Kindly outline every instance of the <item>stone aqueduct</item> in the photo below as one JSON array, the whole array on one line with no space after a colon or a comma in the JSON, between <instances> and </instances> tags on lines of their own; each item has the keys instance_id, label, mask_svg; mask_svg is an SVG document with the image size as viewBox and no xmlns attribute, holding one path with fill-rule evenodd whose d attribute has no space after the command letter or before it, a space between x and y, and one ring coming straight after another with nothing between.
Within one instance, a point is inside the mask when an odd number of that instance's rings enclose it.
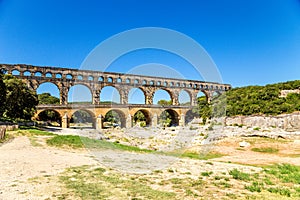
<instances>
[{"instance_id":1,"label":"stone aqueduct","mask_svg":"<svg viewBox=\"0 0 300 200\"><path fill-rule=\"evenodd\" d=\"M60 94L60 105L38 105L36 116L41 112L45 110L53 110L59 113L62 118L61 126L65 128L69 127L69 121L74 113L79 110L84 110L90 114L94 119L93 123L96 129L101 129L103 126L103 116L111 110L117 111L122 119L121 125L128 128L132 126L134 114L139 110L143 112L147 119L148 125L156 126L158 123L158 117L163 111L167 110L175 119L177 125L185 126L185 116L187 112L197 105L197 93L202 92L205 94L207 101L210 101L215 92L219 94L231 89L231 85L193 80L189 80L169 78L156 77L128 74L75 69L54 67L44 67L19 64L15 65L5 64L1 64L0 67L4 69L8 74L12 74L23 80L27 84L30 89L35 90L42 84L48 82L55 84L59 90ZM68 92L71 87L78 84L86 86L90 89L92 96L92 104L87 105L77 104L68 104ZM100 104L100 94L102 89L107 86L111 86L117 89L120 95L120 104ZM160 89L164 90L168 92L172 101L172 105L166 106L153 105L153 97L155 92ZM129 91L134 88L138 88L144 93L145 99L145 104L128 104L128 97ZM190 97L190 105L179 105L179 94L182 90L186 91Z\"/></svg>"}]
</instances>

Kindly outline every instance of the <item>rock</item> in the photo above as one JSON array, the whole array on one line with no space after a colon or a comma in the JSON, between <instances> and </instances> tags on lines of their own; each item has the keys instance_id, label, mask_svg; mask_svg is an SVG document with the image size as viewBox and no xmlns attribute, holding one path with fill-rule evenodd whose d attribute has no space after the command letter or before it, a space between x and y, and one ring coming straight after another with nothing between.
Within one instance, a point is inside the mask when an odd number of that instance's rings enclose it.
<instances>
[{"instance_id":1,"label":"rock","mask_svg":"<svg viewBox=\"0 0 300 200\"><path fill-rule=\"evenodd\" d=\"M243 125L251 127L268 128L277 128L282 129L289 132L300 131L300 112L293 112L295 113L287 114L283 114L275 116L263 116L265 115L259 116L243 116L227 117L226 120L226 125Z\"/></svg>"},{"instance_id":2,"label":"rock","mask_svg":"<svg viewBox=\"0 0 300 200\"><path fill-rule=\"evenodd\" d=\"M0 127L0 139L3 139L5 136L6 132L6 128L4 127Z\"/></svg>"},{"instance_id":3,"label":"rock","mask_svg":"<svg viewBox=\"0 0 300 200\"><path fill-rule=\"evenodd\" d=\"M241 142L239 142L239 146L245 148L245 147L249 147L250 145L250 143L243 141Z\"/></svg>"}]
</instances>

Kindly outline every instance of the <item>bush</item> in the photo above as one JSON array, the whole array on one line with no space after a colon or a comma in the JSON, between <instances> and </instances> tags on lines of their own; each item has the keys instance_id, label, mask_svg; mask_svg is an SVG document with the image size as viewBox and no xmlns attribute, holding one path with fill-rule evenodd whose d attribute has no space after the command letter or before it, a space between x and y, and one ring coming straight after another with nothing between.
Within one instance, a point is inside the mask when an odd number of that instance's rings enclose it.
<instances>
[{"instance_id":1,"label":"bush","mask_svg":"<svg viewBox=\"0 0 300 200\"><path fill-rule=\"evenodd\" d=\"M250 179L250 175L246 173L242 172L237 169L234 169L229 172L229 173L233 178L238 180L249 181Z\"/></svg>"}]
</instances>

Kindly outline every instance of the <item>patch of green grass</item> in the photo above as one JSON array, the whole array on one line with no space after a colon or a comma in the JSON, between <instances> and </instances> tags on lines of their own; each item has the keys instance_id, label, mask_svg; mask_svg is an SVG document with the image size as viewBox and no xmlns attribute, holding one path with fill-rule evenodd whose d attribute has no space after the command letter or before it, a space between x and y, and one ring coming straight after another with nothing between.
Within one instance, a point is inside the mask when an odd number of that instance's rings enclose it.
<instances>
[{"instance_id":1,"label":"patch of green grass","mask_svg":"<svg viewBox=\"0 0 300 200\"><path fill-rule=\"evenodd\" d=\"M13 139L13 135L8 133L7 131L3 139L0 140L0 144L3 143L4 143L12 139Z\"/></svg>"},{"instance_id":2,"label":"patch of green grass","mask_svg":"<svg viewBox=\"0 0 300 200\"><path fill-rule=\"evenodd\" d=\"M282 182L285 183L289 183L300 184L300 167L298 166L294 166L290 164L275 164L277 165L270 166L263 170L268 174L273 175L277 178Z\"/></svg>"},{"instance_id":3,"label":"patch of green grass","mask_svg":"<svg viewBox=\"0 0 300 200\"><path fill-rule=\"evenodd\" d=\"M42 136L52 136L56 135L56 134L49 132L38 129L40 128L30 127L20 127L17 131L17 133L22 135L29 136L37 135Z\"/></svg>"},{"instance_id":4,"label":"patch of green grass","mask_svg":"<svg viewBox=\"0 0 300 200\"><path fill-rule=\"evenodd\" d=\"M253 181L251 185L245 186L245 190L246 189L252 192L261 192L263 188L263 183L257 181Z\"/></svg>"},{"instance_id":5,"label":"patch of green grass","mask_svg":"<svg viewBox=\"0 0 300 200\"><path fill-rule=\"evenodd\" d=\"M211 171L209 172L201 172L201 175L204 176L209 176L214 173Z\"/></svg>"},{"instance_id":6,"label":"patch of green grass","mask_svg":"<svg viewBox=\"0 0 300 200\"><path fill-rule=\"evenodd\" d=\"M274 185L274 183L269 179L271 178L267 177L263 179L264 183L268 185Z\"/></svg>"},{"instance_id":7,"label":"patch of green grass","mask_svg":"<svg viewBox=\"0 0 300 200\"><path fill-rule=\"evenodd\" d=\"M159 199L166 200L175 198L175 193L156 190L148 186L144 183L141 183L139 179L132 180L126 178L120 174L108 174L104 173L105 169L100 168L92 170L87 168L88 167L82 168L78 167L67 170L64 175L60 176L60 181L64 183L68 189L69 189L77 196L82 199L142 199Z\"/></svg>"},{"instance_id":8,"label":"patch of green grass","mask_svg":"<svg viewBox=\"0 0 300 200\"><path fill-rule=\"evenodd\" d=\"M290 197L291 196L291 192L290 189L286 188L274 187L270 187L272 188L268 188L267 190L272 193L276 193L281 195L284 196Z\"/></svg>"},{"instance_id":9,"label":"patch of green grass","mask_svg":"<svg viewBox=\"0 0 300 200\"><path fill-rule=\"evenodd\" d=\"M211 152L211 153L204 154L193 152L183 152L185 153L179 154L177 155L176 153L174 154L171 153L171 155L172 155L184 158L198 159L203 160L207 160L215 158L219 158L225 155L223 154Z\"/></svg>"},{"instance_id":10,"label":"patch of green grass","mask_svg":"<svg viewBox=\"0 0 300 200\"><path fill-rule=\"evenodd\" d=\"M253 128L253 130L259 131L261 128L260 127L257 127Z\"/></svg>"},{"instance_id":11,"label":"patch of green grass","mask_svg":"<svg viewBox=\"0 0 300 200\"><path fill-rule=\"evenodd\" d=\"M84 146L84 145L81 140L79 136L67 135L57 135L47 140L46 143L51 146L62 147L80 148L83 148Z\"/></svg>"},{"instance_id":12,"label":"patch of green grass","mask_svg":"<svg viewBox=\"0 0 300 200\"><path fill-rule=\"evenodd\" d=\"M279 149L271 147L262 147L258 148L252 148L251 150L255 152L266 153L278 153Z\"/></svg>"},{"instance_id":13,"label":"patch of green grass","mask_svg":"<svg viewBox=\"0 0 300 200\"><path fill-rule=\"evenodd\" d=\"M232 185L224 181L219 181L221 182L213 182L214 185L218 187L227 188L232 188Z\"/></svg>"},{"instance_id":14,"label":"patch of green grass","mask_svg":"<svg viewBox=\"0 0 300 200\"><path fill-rule=\"evenodd\" d=\"M34 136L30 136L32 137L29 137L30 142L32 146L38 147L39 146L43 146L41 144L37 142L37 138Z\"/></svg>"},{"instance_id":15,"label":"patch of green grass","mask_svg":"<svg viewBox=\"0 0 300 200\"><path fill-rule=\"evenodd\" d=\"M143 149L133 146L124 145L119 143L113 142L108 142L103 140L99 140L91 139L86 137L82 137L71 135L55 135L54 137L47 140L47 144L51 146L61 147L80 148L104 149L112 149L119 150L136 152L141 153L149 153L154 152L156 151L145 149Z\"/></svg>"},{"instance_id":16,"label":"patch of green grass","mask_svg":"<svg viewBox=\"0 0 300 200\"><path fill-rule=\"evenodd\" d=\"M230 175L235 179L245 181L249 181L250 179L250 174L242 172L235 168L236 169L234 169L230 171L229 172Z\"/></svg>"}]
</instances>

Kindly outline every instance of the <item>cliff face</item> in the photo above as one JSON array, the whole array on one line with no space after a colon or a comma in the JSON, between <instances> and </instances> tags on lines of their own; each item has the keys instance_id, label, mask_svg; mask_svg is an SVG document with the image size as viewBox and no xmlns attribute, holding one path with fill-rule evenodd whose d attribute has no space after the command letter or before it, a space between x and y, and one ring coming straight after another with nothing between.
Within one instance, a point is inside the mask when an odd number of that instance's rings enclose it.
<instances>
[{"instance_id":1,"label":"cliff face","mask_svg":"<svg viewBox=\"0 0 300 200\"><path fill-rule=\"evenodd\" d=\"M296 113L288 114L283 114L276 116L242 116L228 117L224 120L226 125L231 125L238 124L238 125L242 124L246 126L257 127L263 128L274 127L283 129L283 130L292 132L293 131L300 131L300 112L294 112Z\"/></svg>"}]
</instances>

